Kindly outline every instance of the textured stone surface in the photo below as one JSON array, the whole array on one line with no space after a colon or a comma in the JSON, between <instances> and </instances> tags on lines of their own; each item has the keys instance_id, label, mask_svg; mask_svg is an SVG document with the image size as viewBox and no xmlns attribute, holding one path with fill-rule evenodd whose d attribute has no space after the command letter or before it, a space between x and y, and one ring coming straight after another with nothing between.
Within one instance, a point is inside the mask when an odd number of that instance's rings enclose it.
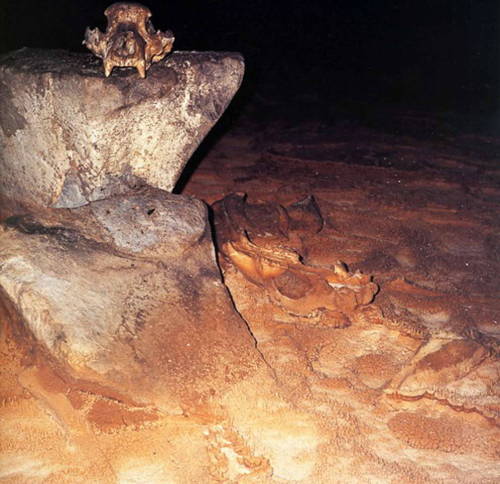
<instances>
[{"instance_id":1,"label":"textured stone surface","mask_svg":"<svg viewBox=\"0 0 500 484\"><path fill-rule=\"evenodd\" d=\"M21 49L3 57L0 63L0 190L5 196L31 205L61 207L75 207L128 190L130 186L147 184L171 191L190 156L224 111L240 85L245 68L240 54L220 53L176 52L151 68L146 79L138 79L134 69L117 69L109 79L102 74L101 61L88 54L77 54L60 51Z\"/></svg>"},{"instance_id":2,"label":"textured stone surface","mask_svg":"<svg viewBox=\"0 0 500 484\"><path fill-rule=\"evenodd\" d=\"M233 309L216 264L205 206L199 201L155 189L142 189L131 194L121 195L64 213L49 211L45 217L11 216L5 221L0 238L0 284L21 318L25 327L60 366L68 369L71 376L97 382L139 401L154 401L169 408L182 401L183 395L194 392L201 396L211 388L222 389L260 366L253 340L245 325Z\"/></svg>"},{"instance_id":3,"label":"textured stone surface","mask_svg":"<svg viewBox=\"0 0 500 484\"><path fill-rule=\"evenodd\" d=\"M440 137L441 119L430 125L412 112L389 120L400 130L414 121L417 137L396 135L357 126L351 121L330 126L283 121L264 125L241 116L239 130L225 134L202 161L186 186L186 192L212 203L237 190L249 196L242 215L248 236L274 251L291 244L300 249L304 264L324 270L343 260L351 270L373 275L380 288L374 302L384 314L353 314L350 327L320 326L309 318L287 317L265 287L255 284L219 254L226 284L255 341L233 330L243 322L227 304L214 280L193 269L195 242L202 232L200 205L169 196L142 196L140 191L73 210L53 210L33 219L11 218L0 245L16 243L18 260L11 258L11 267L24 259L37 268L48 255L20 252L19 246L51 253L58 275L83 274L83 266L92 279L81 295L104 287L103 278L113 279L101 301L110 301L127 282L138 308L152 308L147 294L162 296L156 315L146 312L144 329L120 338L98 368L84 375L81 367L64 368L64 352L43 353L30 336L11 298L0 292L0 478L1 482L190 484L197 483L279 484L288 483L498 483L500 446L499 324L498 272L500 180L500 138L472 136ZM287 239L276 230L276 206L285 207L291 220ZM173 284L175 267L199 277L187 278L182 291ZM182 222L169 224L169 208L175 204L192 231ZM260 371L247 352L257 354L267 363L268 372ZM96 245L91 251L73 235L77 232ZM197 281L203 281L201 293L212 299L193 297ZM192 314L202 307L192 319L183 316L184 296ZM313 194L324 223L320 222L308 196ZM101 264L105 254L121 273ZM235 352L241 363L223 365ZM86 316L95 327L99 323L90 311ZM154 284L133 275L147 273ZM183 400L182 415L175 411L178 400ZM184 333L167 329L186 324ZM192 392L179 398L179 388ZM209 337L215 331L228 339ZM104 365L112 360L115 373ZM124 396L115 388L131 390ZM169 259L170 252L184 255Z\"/></svg>"}]
</instances>

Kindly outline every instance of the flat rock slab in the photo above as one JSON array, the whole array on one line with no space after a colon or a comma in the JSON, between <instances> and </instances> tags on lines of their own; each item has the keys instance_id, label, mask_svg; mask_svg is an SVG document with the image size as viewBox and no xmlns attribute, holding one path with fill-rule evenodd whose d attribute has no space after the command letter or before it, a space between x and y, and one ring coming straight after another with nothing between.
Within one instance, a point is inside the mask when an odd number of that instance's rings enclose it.
<instances>
[{"instance_id":1,"label":"flat rock slab","mask_svg":"<svg viewBox=\"0 0 500 484\"><path fill-rule=\"evenodd\" d=\"M133 68L115 69L111 77L104 78L101 62L90 54L80 54L57 50L20 49L3 57L0 62L0 191L6 197L29 205L73 208L126 191L131 187L144 184L171 191L191 155L224 111L239 87L244 71L244 59L237 53L193 52L177 52L151 67L146 79L140 79Z\"/></svg>"}]
</instances>

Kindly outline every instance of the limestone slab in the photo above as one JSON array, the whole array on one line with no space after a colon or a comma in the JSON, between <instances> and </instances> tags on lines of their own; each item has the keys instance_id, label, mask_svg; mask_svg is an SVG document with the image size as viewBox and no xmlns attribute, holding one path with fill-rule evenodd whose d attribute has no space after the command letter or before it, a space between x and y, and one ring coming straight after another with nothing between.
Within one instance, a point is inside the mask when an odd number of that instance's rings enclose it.
<instances>
[{"instance_id":1,"label":"limestone slab","mask_svg":"<svg viewBox=\"0 0 500 484\"><path fill-rule=\"evenodd\" d=\"M131 187L146 184L171 192L187 161L205 136L222 114L240 86L245 64L240 54L208 52L177 52L151 67L146 79L139 79L134 69L116 69L108 79L103 76L101 62L90 54L71 53L59 50L22 49L3 56L0 63L0 191L5 197L36 206L76 207L126 191Z\"/></svg>"}]
</instances>

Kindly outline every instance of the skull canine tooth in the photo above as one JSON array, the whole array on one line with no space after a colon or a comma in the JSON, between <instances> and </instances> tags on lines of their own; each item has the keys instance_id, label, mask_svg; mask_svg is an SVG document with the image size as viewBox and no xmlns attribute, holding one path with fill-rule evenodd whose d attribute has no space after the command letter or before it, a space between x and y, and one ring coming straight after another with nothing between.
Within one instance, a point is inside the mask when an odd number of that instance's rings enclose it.
<instances>
[{"instance_id":1,"label":"skull canine tooth","mask_svg":"<svg viewBox=\"0 0 500 484\"><path fill-rule=\"evenodd\" d=\"M102 33L98 28L92 29L87 27L83 44L95 55L103 60L104 74L108 78L114 67L135 67L141 78L146 78L146 72L153 63L162 60L172 49L175 38L171 31L162 32L155 30L150 20L152 13L147 7L138 3L119 2L111 5L104 12L108 21L106 32Z\"/></svg>"}]
</instances>

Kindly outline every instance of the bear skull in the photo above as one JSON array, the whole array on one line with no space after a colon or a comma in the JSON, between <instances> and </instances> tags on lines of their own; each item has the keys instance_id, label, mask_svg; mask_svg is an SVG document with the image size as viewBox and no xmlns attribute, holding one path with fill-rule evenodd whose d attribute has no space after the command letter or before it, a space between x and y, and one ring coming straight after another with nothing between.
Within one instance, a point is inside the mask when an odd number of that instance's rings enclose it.
<instances>
[{"instance_id":1,"label":"bear skull","mask_svg":"<svg viewBox=\"0 0 500 484\"><path fill-rule=\"evenodd\" d=\"M146 78L146 72L153 63L162 60L172 49L174 38L172 31L161 32L155 30L150 20L151 12L147 7L138 3L119 2L111 5L104 12L107 18L108 25L104 34L98 28L92 29L86 28L83 44L98 57L103 59L104 72L106 77L110 75L114 67L135 67L141 78Z\"/></svg>"}]
</instances>

